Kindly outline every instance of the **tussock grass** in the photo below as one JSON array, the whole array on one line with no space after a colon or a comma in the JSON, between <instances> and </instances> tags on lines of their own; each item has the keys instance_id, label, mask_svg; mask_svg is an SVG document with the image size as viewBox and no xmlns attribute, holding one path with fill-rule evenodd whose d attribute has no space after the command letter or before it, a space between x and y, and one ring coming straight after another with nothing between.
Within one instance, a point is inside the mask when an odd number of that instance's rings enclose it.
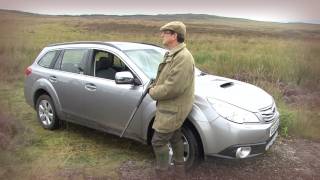
<instances>
[{"instance_id":1,"label":"tussock grass","mask_svg":"<svg viewBox=\"0 0 320 180\"><path fill-rule=\"evenodd\" d=\"M1 110L0 113L0 150L5 150L10 148L11 141L14 136L15 136L17 132L17 125L16 125L14 120L6 115L2 112L4 110Z\"/></svg>"}]
</instances>

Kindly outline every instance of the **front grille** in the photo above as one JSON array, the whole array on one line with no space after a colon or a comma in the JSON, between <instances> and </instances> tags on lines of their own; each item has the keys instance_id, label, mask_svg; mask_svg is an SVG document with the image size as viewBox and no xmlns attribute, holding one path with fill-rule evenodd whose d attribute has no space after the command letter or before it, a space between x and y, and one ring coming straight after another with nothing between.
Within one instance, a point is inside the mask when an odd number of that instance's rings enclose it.
<instances>
[{"instance_id":1,"label":"front grille","mask_svg":"<svg viewBox=\"0 0 320 180\"><path fill-rule=\"evenodd\" d=\"M259 109L259 114L260 112L263 121L267 123L270 122L272 122L274 120L278 113L274 102L272 105L264 108Z\"/></svg>"}]
</instances>

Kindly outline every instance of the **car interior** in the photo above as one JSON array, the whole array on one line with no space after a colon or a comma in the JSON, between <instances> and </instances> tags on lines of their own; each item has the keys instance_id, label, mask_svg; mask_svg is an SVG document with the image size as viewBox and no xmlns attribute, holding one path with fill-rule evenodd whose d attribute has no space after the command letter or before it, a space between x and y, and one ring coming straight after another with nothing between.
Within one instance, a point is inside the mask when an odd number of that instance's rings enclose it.
<instances>
[{"instance_id":1,"label":"car interior","mask_svg":"<svg viewBox=\"0 0 320 180\"><path fill-rule=\"evenodd\" d=\"M113 79L114 80L115 75L117 71L112 68L114 61L112 57L110 56L108 57L100 57L98 61L95 62L95 76L98 77L109 79Z\"/></svg>"},{"instance_id":2,"label":"car interior","mask_svg":"<svg viewBox=\"0 0 320 180\"><path fill-rule=\"evenodd\" d=\"M118 57L111 53L104 51L97 51L97 49L94 53L94 61L93 68L94 76L97 77L108 79L115 80L115 74L118 72L124 71L128 71L128 69L125 65Z\"/></svg>"}]
</instances>

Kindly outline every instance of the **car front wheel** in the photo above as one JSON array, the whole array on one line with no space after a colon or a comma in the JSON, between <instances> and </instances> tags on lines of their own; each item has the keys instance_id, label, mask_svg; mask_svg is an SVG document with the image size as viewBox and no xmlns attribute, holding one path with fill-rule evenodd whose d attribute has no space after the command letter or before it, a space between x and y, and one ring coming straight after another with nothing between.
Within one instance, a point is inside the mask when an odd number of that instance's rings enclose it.
<instances>
[{"instance_id":1,"label":"car front wheel","mask_svg":"<svg viewBox=\"0 0 320 180\"><path fill-rule=\"evenodd\" d=\"M200 144L197 139L195 135L195 133L188 125L184 125L182 128L182 132L183 136L182 136L184 147L184 158L186 169L190 169L193 167L195 167L201 162L202 158ZM171 165L173 165L173 153L174 153L170 145L169 146L169 160Z\"/></svg>"}]
</instances>

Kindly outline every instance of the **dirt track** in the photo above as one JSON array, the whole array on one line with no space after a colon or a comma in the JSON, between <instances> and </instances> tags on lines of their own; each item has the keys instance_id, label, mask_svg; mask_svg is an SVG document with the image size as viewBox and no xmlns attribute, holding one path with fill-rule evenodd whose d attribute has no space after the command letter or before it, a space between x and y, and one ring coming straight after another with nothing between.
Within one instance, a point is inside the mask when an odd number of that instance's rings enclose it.
<instances>
[{"instance_id":1,"label":"dirt track","mask_svg":"<svg viewBox=\"0 0 320 180\"><path fill-rule=\"evenodd\" d=\"M211 158L207 161L203 163L198 167L188 173L188 179L268 179L320 179L320 142L318 142L302 139L286 139L278 138L278 139L271 149L266 154L253 158L242 160L229 160L218 158ZM152 166L153 162L148 162L143 166L139 166L136 162L128 161L123 164L119 169L119 177L122 179L153 179L155 178Z\"/></svg>"}]
</instances>

